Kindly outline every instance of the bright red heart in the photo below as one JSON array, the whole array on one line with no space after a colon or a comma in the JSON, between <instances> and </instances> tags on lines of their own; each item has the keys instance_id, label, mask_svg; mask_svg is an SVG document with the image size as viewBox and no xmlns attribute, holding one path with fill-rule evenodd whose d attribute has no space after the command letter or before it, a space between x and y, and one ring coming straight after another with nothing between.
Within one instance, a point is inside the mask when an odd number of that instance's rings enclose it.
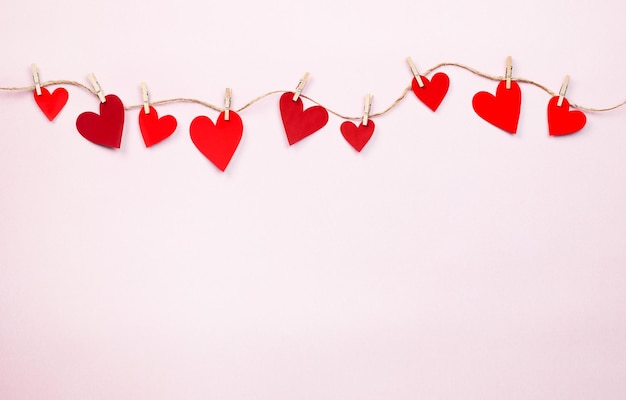
<instances>
[{"instance_id":1,"label":"bright red heart","mask_svg":"<svg viewBox=\"0 0 626 400\"><path fill-rule=\"evenodd\" d=\"M368 142L374 133L375 125L373 121L369 120L367 125L365 127L362 123L357 127L353 122L347 121L341 124L340 129L343 136L348 143L358 152L360 152Z\"/></svg>"},{"instance_id":2,"label":"bright red heart","mask_svg":"<svg viewBox=\"0 0 626 400\"><path fill-rule=\"evenodd\" d=\"M549 101L547 109L548 118L549 134L553 136L568 135L579 131L586 125L586 117L584 113L576 110L570 111L569 109L570 105L567 99L563 98L562 107L557 106L559 96L554 96Z\"/></svg>"},{"instance_id":3,"label":"bright red heart","mask_svg":"<svg viewBox=\"0 0 626 400\"><path fill-rule=\"evenodd\" d=\"M155 109L151 106L149 106L150 113L146 114L143 108L143 106L139 113L139 125L145 145L148 147L160 142L170 136L175 131L177 124L175 117L168 115L159 118Z\"/></svg>"},{"instance_id":4,"label":"bright red heart","mask_svg":"<svg viewBox=\"0 0 626 400\"><path fill-rule=\"evenodd\" d=\"M444 73L440 72L435 74L432 78L432 80L429 80L425 77L420 75L424 86L420 87L416 78L413 78L412 85L412 89L415 95L428 107L435 112L443 100L448 90L450 81L448 76Z\"/></svg>"},{"instance_id":5,"label":"bright red heart","mask_svg":"<svg viewBox=\"0 0 626 400\"><path fill-rule=\"evenodd\" d=\"M320 106L313 106L303 111L303 103L300 97L295 101L292 100L294 95L291 91L282 95L280 99L280 111L285 131L288 139L289 145L292 145L324 127L328 121L328 113L326 109Z\"/></svg>"},{"instance_id":6,"label":"bright red heart","mask_svg":"<svg viewBox=\"0 0 626 400\"><path fill-rule=\"evenodd\" d=\"M89 112L85 112L79 115L76 121L76 126L80 134L88 140L94 143L107 147L120 148L122 134L124 123L124 107L120 99L114 95L106 95L104 103L100 103L100 114Z\"/></svg>"},{"instance_id":7,"label":"bright red heart","mask_svg":"<svg viewBox=\"0 0 626 400\"><path fill-rule=\"evenodd\" d=\"M498 85L495 97L487 92L478 92L473 98L472 104L475 111L479 116L491 124L512 134L516 134L520 114L521 102L521 91L518 84L514 81L511 81L511 88L506 90L506 81L502 80Z\"/></svg>"},{"instance_id":8,"label":"bright red heart","mask_svg":"<svg viewBox=\"0 0 626 400\"><path fill-rule=\"evenodd\" d=\"M45 88L41 86L41 95L37 94L36 89L34 92L34 99L41 110L50 121L53 121L66 104L69 96L67 90L63 88L58 88L51 93Z\"/></svg>"},{"instance_id":9,"label":"bright red heart","mask_svg":"<svg viewBox=\"0 0 626 400\"><path fill-rule=\"evenodd\" d=\"M210 118L203 116L199 116L194 119L190 126L190 135L193 142L200 152L205 156L218 168L222 171L225 171L235 152L242 138L243 126L242 121L238 114L230 110L228 122L224 118L224 111L219 115L215 126Z\"/></svg>"}]
</instances>

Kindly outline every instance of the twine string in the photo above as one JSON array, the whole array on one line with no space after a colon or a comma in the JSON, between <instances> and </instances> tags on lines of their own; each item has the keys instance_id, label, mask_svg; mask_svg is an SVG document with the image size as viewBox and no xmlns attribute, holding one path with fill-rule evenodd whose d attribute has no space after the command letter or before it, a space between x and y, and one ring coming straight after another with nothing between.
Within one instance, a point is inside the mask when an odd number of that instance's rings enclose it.
<instances>
[{"instance_id":1,"label":"twine string","mask_svg":"<svg viewBox=\"0 0 626 400\"><path fill-rule=\"evenodd\" d=\"M442 62L429 69L424 71L422 75L428 75L433 72L445 67L456 67L467 71L475 75L494 81L503 81L505 77L488 74L466 65L452 62ZM219 112L225 111L223 108L201 100L190 98L174 98L152 102L150 103L154 105L177 103L192 103L199 104ZM40 83L41 87L60 85L67 85L79 87L97 96L95 90L77 81L65 80L53 80ZM570 106L577 109L590 112L603 112L613 110L626 105L626 100L613 106L602 108L597 108L587 107L574 103L570 102ZM381 116L389 112L399 104L406 96L412 87L409 85L402 92L399 97L386 108L379 112L370 114L370 117L376 117ZM305 95L301 94L300 96L324 108L330 113L340 118L348 120L359 120L363 116L350 116L342 114L325 106L320 102ZM253 99L240 108L234 111L239 113L267 97L279 93L286 93L292 91L284 90L274 90L261 95ZM526 83L537 87L549 94L551 96L555 96L559 95L543 85L529 79L513 77L511 80L522 83ZM35 90L35 85L20 87L0 87L0 91L18 91ZM143 103L134 105L124 106L125 110L130 110L143 107Z\"/></svg>"}]
</instances>

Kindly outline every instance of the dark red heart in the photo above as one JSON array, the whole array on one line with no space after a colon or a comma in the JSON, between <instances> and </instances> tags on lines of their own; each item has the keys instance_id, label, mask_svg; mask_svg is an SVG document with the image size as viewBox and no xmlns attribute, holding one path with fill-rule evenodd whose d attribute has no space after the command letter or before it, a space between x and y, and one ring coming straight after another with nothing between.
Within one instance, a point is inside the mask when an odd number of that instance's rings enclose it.
<instances>
[{"instance_id":1,"label":"dark red heart","mask_svg":"<svg viewBox=\"0 0 626 400\"><path fill-rule=\"evenodd\" d=\"M228 122L224 118L224 112L219 114L216 124L213 124L212 120L205 116L199 116L194 119L190 126L190 135L193 142L200 152L205 156L218 168L222 171L225 171L235 152L242 138L243 126L242 121L238 114L230 110Z\"/></svg>"},{"instance_id":2,"label":"dark red heart","mask_svg":"<svg viewBox=\"0 0 626 400\"><path fill-rule=\"evenodd\" d=\"M124 123L124 107L120 99L114 95L106 95L104 103L100 103L100 114L89 112L85 112L79 115L76 121L76 126L80 134L88 140L94 143L107 147L120 148L122 134Z\"/></svg>"},{"instance_id":3,"label":"dark red heart","mask_svg":"<svg viewBox=\"0 0 626 400\"><path fill-rule=\"evenodd\" d=\"M487 92L478 92L473 98L472 104L475 111L479 116L488 122L501 129L512 134L516 134L520 114L521 102L521 91L518 84L512 80L510 89L506 89L506 81L502 80L498 85L495 96Z\"/></svg>"},{"instance_id":4,"label":"dark red heart","mask_svg":"<svg viewBox=\"0 0 626 400\"><path fill-rule=\"evenodd\" d=\"M67 102L69 96L67 90L63 88L58 88L51 93L45 88L41 86L41 95L37 94L36 89L34 92L34 99L41 110L50 121L53 121L63 108Z\"/></svg>"},{"instance_id":5,"label":"dark red heart","mask_svg":"<svg viewBox=\"0 0 626 400\"><path fill-rule=\"evenodd\" d=\"M444 73L440 72L435 74L432 78L432 80L429 80L425 77L420 75L424 86L420 88L416 78L413 78L412 85L412 89L415 95L428 107L435 112L443 100L448 90L450 81L448 76Z\"/></svg>"},{"instance_id":6,"label":"dark red heart","mask_svg":"<svg viewBox=\"0 0 626 400\"><path fill-rule=\"evenodd\" d=\"M294 93L288 92L282 95L280 99L280 110L283 123L287 138L290 146L294 144L324 127L328 121L328 113L326 109L320 106L313 106L303 111L303 103L300 97L295 101L293 101Z\"/></svg>"},{"instance_id":7,"label":"dark red heart","mask_svg":"<svg viewBox=\"0 0 626 400\"><path fill-rule=\"evenodd\" d=\"M155 109L151 106L149 106L150 113L146 114L143 108L143 106L139 113L139 125L145 145L148 147L160 142L170 136L175 131L177 124L175 117L168 115L159 118Z\"/></svg>"},{"instance_id":8,"label":"dark red heart","mask_svg":"<svg viewBox=\"0 0 626 400\"><path fill-rule=\"evenodd\" d=\"M547 109L548 119L549 134L553 136L568 135L579 131L586 125L586 117L583 112L575 110L569 111L570 106L568 100L564 98L561 107L557 106L559 96L555 96L550 99Z\"/></svg>"},{"instance_id":9,"label":"dark red heart","mask_svg":"<svg viewBox=\"0 0 626 400\"><path fill-rule=\"evenodd\" d=\"M370 119L365 127L362 123L357 127L353 122L347 121L341 124L340 129L342 134L345 139L357 152L361 151L371 138L374 132L375 126L374 122Z\"/></svg>"}]
</instances>

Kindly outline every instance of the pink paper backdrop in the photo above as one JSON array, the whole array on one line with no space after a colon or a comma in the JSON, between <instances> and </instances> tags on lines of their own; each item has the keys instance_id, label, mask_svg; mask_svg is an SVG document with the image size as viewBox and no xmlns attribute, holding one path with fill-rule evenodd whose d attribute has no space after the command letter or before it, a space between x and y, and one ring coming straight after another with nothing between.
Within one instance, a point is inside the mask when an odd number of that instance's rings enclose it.
<instances>
[{"instance_id":1,"label":"pink paper backdrop","mask_svg":"<svg viewBox=\"0 0 626 400\"><path fill-rule=\"evenodd\" d=\"M376 119L376 134L360 155L338 133L342 120L332 115L325 129L290 148L283 133L276 94L243 111L244 138L226 174L219 173L192 145L187 128L194 116L218 114L199 105L177 104L156 107L160 113L176 115L180 126L171 139L147 150L142 144L135 110L127 112L121 151L111 151L89 143L76 132L75 120L80 112L97 109L98 99L71 86L69 103L54 123L48 123L27 92L0 94L0 400L349 399L609 400L626 398L626 107L609 113L588 114L588 127L574 136L558 138L547 137L546 107L550 96L531 85L522 84L522 113L517 136L507 134L479 119L471 109L471 97L480 90L494 92L497 84L456 68L446 68L452 86L440 109L433 114L411 94L389 114ZM571 75L568 99L592 107L611 106L626 97L624 1L531 1L517 4L486 0L470 2L344 1L303 3L286 0L214 2L165 1L49 2L4 2L0 16L3 61L0 65L0 86L30 85L30 63L38 62L42 80L69 79L87 83L87 73L95 72L105 92L116 94L127 104L140 104L140 82L147 81L153 100L191 96L221 105L225 87L232 87L234 109L268 90L293 89L305 70L313 75L304 93L345 114L360 115L364 94L374 93L373 113L390 105L412 78L404 60L410 54L422 71L442 61L462 62L492 74L503 75L506 55L513 55L515 76L533 79L557 91L566 72Z\"/></svg>"}]
</instances>

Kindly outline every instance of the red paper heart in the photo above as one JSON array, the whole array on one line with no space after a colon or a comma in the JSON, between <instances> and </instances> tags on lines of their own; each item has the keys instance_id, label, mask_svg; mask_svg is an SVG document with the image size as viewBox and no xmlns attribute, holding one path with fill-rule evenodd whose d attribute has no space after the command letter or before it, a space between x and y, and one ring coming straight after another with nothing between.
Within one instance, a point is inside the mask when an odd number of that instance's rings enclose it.
<instances>
[{"instance_id":1,"label":"red paper heart","mask_svg":"<svg viewBox=\"0 0 626 400\"><path fill-rule=\"evenodd\" d=\"M443 100L448 90L450 81L448 76L444 73L435 73L431 80L429 80L425 77L420 75L424 85L421 89L416 78L413 78L412 85L412 89L416 96L428 107L435 112Z\"/></svg>"},{"instance_id":2,"label":"red paper heart","mask_svg":"<svg viewBox=\"0 0 626 400\"><path fill-rule=\"evenodd\" d=\"M224 120L224 111L219 115L215 126L210 118L203 116L199 116L194 119L190 126L190 135L193 142L200 152L205 156L218 168L222 171L225 171L235 152L242 138L243 127L242 120L236 112L230 111L229 121Z\"/></svg>"},{"instance_id":3,"label":"red paper heart","mask_svg":"<svg viewBox=\"0 0 626 400\"><path fill-rule=\"evenodd\" d=\"M147 148L167 138L175 131L177 124L175 117L168 115L159 118L155 109L151 106L148 107L150 111L147 115L142 107L139 113L139 124L143 139Z\"/></svg>"},{"instance_id":4,"label":"red paper heart","mask_svg":"<svg viewBox=\"0 0 626 400\"><path fill-rule=\"evenodd\" d=\"M34 99L41 110L50 121L53 121L66 104L69 96L67 90L63 88L58 88L51 93L45 88L41 86L41 95L37 94L36 89L34 92Z\"/></svg>"},{"instance_id":5,"label":"red paper heart","mask_svg":"<svg viewBox=\"0 0 626 400\"><path fill-rule=\"evenodd\" d=\"M575 110L569 111L569 101L564 97L561 108L557 105L559 96L554 96L549 101L547 109L548 118L549 134L553 136L568 135L579 131L586 125L586 117L583 112Z\"/></svg>"},{"instance_id":6,"label":"red paper heart","mask_svg":"<svg viewBox=\"0 0 626 400\"><path fill-rule=\"evenodd\" d=\"M491 124L512 134L516 133L520 114L521 102L521 91L518 84L514 81L511 81L511 88L506 90L506 81L502 80L498 85L495 97L487 92L478 92L473 98L472 104L475 111L479 116Z\"/></svg>"},{"instance_id":7,"label":"red paper heart","mask_svg":"<svg viewBox=\"0 0 626 400\"><path fill-rule=\"evenodd\" d=\"M100 114L89 112L85 112L79 115L76 121L76 126L80 134L88 140L97 144L108 147L120 148L124 122L124 107L120 99L114 95L107 95L105 98L106 102L100 104Z\"/></svg>"},{"instance_id":8,"label":"red paper heart","mask_svg":"<svg viewBox=\"0 0 626 400\"><path fill-rule=\"evenodd\" d=\"M328 121L328 113L326 109L320 106L313 106L303 111L303 103L300 97L295 101L292 100L294 95L291 91L282 95L280 99L280 110L283 123L289 145L292 145L324 127Z\"/></svg>"},{"instance_id":9,"label":"red paper heart","mask_svg":"<svg viewBox=\"0 0 626 400\"><path fill-rule=\"evenodd\" d=\"M367 125L365 127L362 123L357 127L353 122L347 121L341 124L340 129L343 136L348 143L358 152L360 152L368 142L374 133L375 125L373 121L369 120Z\"/></svg>"}]
</instances>

